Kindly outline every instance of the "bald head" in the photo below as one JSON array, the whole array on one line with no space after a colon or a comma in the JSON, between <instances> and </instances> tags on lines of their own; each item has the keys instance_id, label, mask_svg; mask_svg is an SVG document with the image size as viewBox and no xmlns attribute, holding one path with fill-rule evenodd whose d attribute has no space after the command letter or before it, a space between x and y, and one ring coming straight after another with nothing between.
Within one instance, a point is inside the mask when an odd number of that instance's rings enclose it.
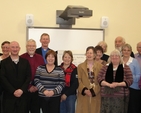
<instances>
[{"instance_id":1,"label":"bald head","mask_svg":"<svg viewBox=\"0 0 141 113\"><path fill-rule=\"evenodd\" d=\"M115 48L119 50L121 50L122 47L125 43L125 39L123 37L119 36L117 38L116 36L115 43Z\"/></svg>"},{"instance_id":2,"label":"bald head","mask_svg":"<svg viewBox=\"0 0 141 113\"><path fill-rule=\"evenodd\" d=\"M137 43L137 50L140 55L141 55L141 42Z\"/></svg>"},{"instance_id":3,"label":"bald head","mask_svg":"<svg viewBox=\"0 0 141 113\"><path fill-rule=\"evenodd\" d=\"M10 44L10 48L11 56L18 56L20 49L19 43L15 41L12 41Z\"/></svg>"}]
</instances>

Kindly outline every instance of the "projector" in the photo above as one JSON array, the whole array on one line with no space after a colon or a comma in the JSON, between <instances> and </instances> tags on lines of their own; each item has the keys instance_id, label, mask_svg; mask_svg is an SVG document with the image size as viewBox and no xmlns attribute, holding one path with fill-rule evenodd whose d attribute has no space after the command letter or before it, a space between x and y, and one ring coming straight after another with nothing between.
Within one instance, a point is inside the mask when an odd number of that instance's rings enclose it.
<instances>
[{"instance_id":1,"label":"projector","mask_svg":"<svg viewBox=\"0 0 141 113\"><path fill-rule=\"evenodd\" d=\"M65 10L61 13L59 17L65 19L63 20L67 20L71 18L77 18L84 17L88 17L92 16L92 10L89 10L89 8L81 6L76 6L71 5L67 6Z\"/></svg>"}]
</instances>

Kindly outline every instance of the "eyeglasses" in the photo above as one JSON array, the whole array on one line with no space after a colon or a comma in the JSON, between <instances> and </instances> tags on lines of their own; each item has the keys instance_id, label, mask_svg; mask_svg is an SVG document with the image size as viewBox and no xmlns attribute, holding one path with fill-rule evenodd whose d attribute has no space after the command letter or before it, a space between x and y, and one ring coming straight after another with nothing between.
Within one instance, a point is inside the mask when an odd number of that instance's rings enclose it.
<instances>
[{"instance_id":1,"label":"eyeglasses","mask_svg":"<svg viewBox=\"0 0 141 113\"><path fill-rule=\"evenodd\" d=\"M6 46L2 46L2 49L8 49L10 48Z\"/></svg>"},{"instance_id":2,"label":"eyeglasses","mask_svg":"<svg viewBox=\"0 0 141 113\"><path fill-rule=\"evenodd\" d=\"M113 57L118 58L120 56L118 55L112 55L109 57Z\"/></svg>"}]
</instances>

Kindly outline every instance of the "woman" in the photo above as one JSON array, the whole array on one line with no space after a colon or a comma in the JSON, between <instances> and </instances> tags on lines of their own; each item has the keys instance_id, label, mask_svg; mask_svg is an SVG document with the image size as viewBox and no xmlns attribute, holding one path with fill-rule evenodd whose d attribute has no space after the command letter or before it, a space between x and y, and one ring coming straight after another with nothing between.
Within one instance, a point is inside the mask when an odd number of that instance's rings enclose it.
<instances>
[{"instance_id":1,"label":"woman","mask_svg":"<svg viewBox=\"0 0 141 113\"><path fill-rule=\"evenodd\" d=\"M2 60L8 57L10 52L10 42L9 41L5 41L1 44L2 54L0 56L0 63L1 61ZM3 90L1 86L1 83L0 86L0 110L1 112L1 108L2 98L2 94ZM0 68L1 68L1 67L0 66Z\"/></svg>"},{"instance_id":2,"label":"woman","mask_svg":"<svg viewBox=\"0 0 141 113\"><path fill-rule=\"evenodd\" d=\"M95 61L96 61L102 64L102 65L106 65L107 62L106 61L101 59L103 55L103 48L100 46L96 46L95 48L96 54Z\"/></svg>"},{"instance_id":3,"label":"woman","mask_svg":"<svg viewBox=\"0 0 141 113\"><path fill-rule=\"evenodd\" d=\"M10 42L9 41L5 41L1 44L2 54L0 57L0 61L8 57L9 56L10 48Z\"/></svg>"},{"instance_id":4,"label":"woman","mask_svg":"<svg viewBox=\"0 0 141 113\"><path fill-rule=\"evenodd\" d=\"M101 100L100 93L100 87L97 81L97 76L102 66L103 65L99 63L94 61L95 55L96 57L95 48L93 46L89 46L86 50L86 59L83 63L79 64L77 70L78 68L78 80L79 84L78 91L78 96L77 100L76 113L100 113L100 104Z\"/></svg>"},{"instance_id":5,"label":"woman","mask_svg":"<svg viewBox=\"0 0 141 113\"><path fill-rule=\"evenodd\" d=\"M109 59L109 64L104 66L103 67L100 71L98 77L98 81L101 87L101 113L127 113L127 109L128 105L127 106L128 100L129 92L128 88L132 83L133 80L131 71L130 70L129 66L125 65L123 65L121 56L119 51L117 50L115 50L111 52Z\"/></svg>"},{"instance_id":6,"label":"woman","mask_svg":"<svg viewBox=\"0 0 141 113\"><path fill-rule=\"evenodd\" d=\"M141 74L140 70L141 72L140 67L138 61L132 57L130 55L132 51L132 47L128 44L125 44L122 48L123 62L130 67L130 68L132 72L133 78L133 82L129 89L130 91L129 104L128 109L128 113L141 113L141 106L140 108L141 102L141 91L138 84Z\"/></svg>"},{"instance_id":7,"label":"woman","mask_svg":"<svg viewBox=\"0 0 141 113\"><path fill-rule=\"evenodd\" d=\"M64 74L63 70L59 67L57 67L54 65L56 54L53 50L50 50L46 53L45 58L48 63L46 65L42 65L37 68L34 81L36 86L37 87L39 92L40 100L42 111L44 113L59 113L60 111L60 104L61 92L65 84L64 75Z\"/></svg>"},{"instance_id":8,"label":"woman","mask_svg":"<svg viewBox=\"0 0 141 113\"><path fill-rule=\"evenodd\" d=\"M107 51L107 43L104 41L100 41L98 44L99 47L100 45L103 49L103 53L106 53ZM109 57L110 56L106 54L102 54L104 55L100 58L103 60L107 62Z\"/></svg>"},{"instance_id":9,"label":"woman","mask_svg":"<svg viewBox=\"0 0 141 113\"><path fill-rule=\"evenodd\" d=\"M61 65L61 67L64 71L65 75L65 82L66 84L64 88L63 89L61 98L60 113L75 113L75 107L76 95L76 91L78 87L77 71L77 70L76 66L72 63L73 59L73 55L71 51L64 51L62 58L63 62Z\"/></svg>"}]
</instances>

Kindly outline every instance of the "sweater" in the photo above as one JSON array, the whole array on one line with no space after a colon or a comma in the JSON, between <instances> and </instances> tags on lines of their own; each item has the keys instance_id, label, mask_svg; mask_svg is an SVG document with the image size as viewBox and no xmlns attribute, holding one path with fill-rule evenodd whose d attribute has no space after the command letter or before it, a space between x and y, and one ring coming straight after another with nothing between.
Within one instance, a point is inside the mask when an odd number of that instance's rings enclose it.
<instances>
[{"instance_id":1,"label":"sweater","mask_svg":"<svg viewBox=\"0 0 141 113\"><path fill-rule=\"evenodd\" d=\"M130 70L129 66L125 65L124 66L124 80L122 80L126 83L126 87L120 87L114 88L110 88L106 86L101 86L101 95L103 97L123 97L125 94L126 96L129 95L129 92L128 88L132 83L133 79L132 76L132 72ZM107 72L108 65L104 66L103 67L100 71L98 75L98 81L100 84L101 85L101 83L104 79L105 81L106 70ZM116 71L115 70L113 75L115 76Z\"/></svg>"},{"instance_id":2,"label":"sweater","mask_svg":"<svg viewBox=\"0 0 141 113\"><path fill-rule=\"evenodd\" d=\"M47 97L42 93L46 90L53 90L54 94L52 97L56 97L61 95L61 92L65 85L65 76L63 71L60 67L56 67L50 72L47 71L46 66L47 65L44 65L40 66L37 68L34 81L37 88L38 88L39 96L42 97Z\"/></svg>"}]
</instances>

